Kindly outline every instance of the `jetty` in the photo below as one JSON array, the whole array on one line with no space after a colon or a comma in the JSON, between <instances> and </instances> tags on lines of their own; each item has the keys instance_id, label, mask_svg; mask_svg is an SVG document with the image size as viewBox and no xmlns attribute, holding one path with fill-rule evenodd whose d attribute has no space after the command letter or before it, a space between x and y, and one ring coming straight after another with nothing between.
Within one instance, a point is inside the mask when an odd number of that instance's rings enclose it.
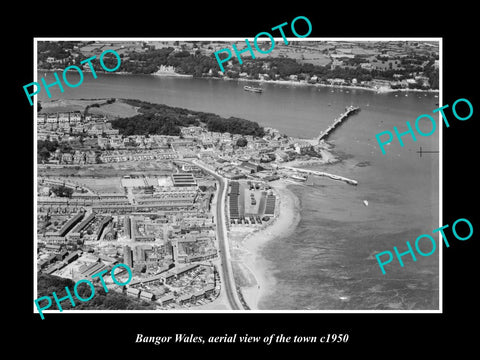
<instances>
[{"instance_id":1,"label":"jetty","mask_svg":"<svg viewBox=\"0 0 480 360\"><path fill-rule=\"evenodd\" d=\"M352 114L356 112L361 108L353 106L349 106L345 108L345 112L341 114L338 118L336 118L330 126L320 134L317 139L319 143L322 139L324 139L340 124L345 120Z\"/></svg>"},{"instance_id":2,"label":"jetty","mask_svg":"<svg viewBox=\"0 0 480 360\"><path fill-rule=\"evenodd\" d=\"M314 170L304 169L287 166L282 166L278 168L280 168L289 170L294 171L300 173L310 174L314 175L327 177L336 180L342 181L351 185L355 186L359 183L355 180L351 179L341 176L324 172Z\"/></svg>"}]
</instances>

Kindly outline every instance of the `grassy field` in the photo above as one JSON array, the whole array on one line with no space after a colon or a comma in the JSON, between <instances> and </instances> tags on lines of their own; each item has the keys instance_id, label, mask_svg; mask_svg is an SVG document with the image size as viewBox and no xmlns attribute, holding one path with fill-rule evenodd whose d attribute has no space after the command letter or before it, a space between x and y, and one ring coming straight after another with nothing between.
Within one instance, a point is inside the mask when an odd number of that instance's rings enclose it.
<instances>
[{"instance_id":1,"label":"grassy field","mask_svg":"<svg viewBox=\"0 0 480 360\"><path fill-rule=\"evenodd\" d=\"M143 42L139 41L102 41L100 42L91 44L83 46L79 49L82 54L86 57L94 56L95 55L99 55L103 52L107 50L113 50L120 54L127 55L129 51L143 52Z\"/></svg>"},{"instance_id":2,"label":"grassy field","mask_svg":"<svg viewBox=\"0 0 480 360\"><path fill-rule=\"evenodd\" d=\"M104 101L101 99L79 100L67 99L57 99L55 100L41 101L42 108L41 113L47 113L66 112L79 111L84 112L85 106Z\"/></svg>"},{"instance_id":3,"label":"grassy field","mask_svg":"<svg viewBox=\"0 0 480 360\"><path fill-rule=\"evenodd\" d=\"M123 194L124 190L121 184L121 177L92 178L82 177L78 177L74 180L80 184L86 186L92 190L96 192L107 193L119 193Z\"/></svg>"},{"instance_id":4,"label":"grassy field","mask_svg":"<svg viewBox=\"0 0 480 360\"><path fill-rule=\"evenodd\" d=\"M48 173L48 175L58 179L65 179L66 182L75 184L76 185L84 186L91 190L95 192L114 193L119 193L123 194L124 190L121 184L121 176L101 176L103 177L89 175L85 174L79 174L79 172L73 175L65 170L62 174L57 171L52 172L54 173ZM45 176L46 174L41 175Z\"/></svg>"},{"instance_id":5,"label":"grassy field","mask_svg":"<svg viewBox=\"0 0 480 360\"><path fill-rule=\"evenodd\" d=\"M138 107L130 106L132 105L127 104L121 100L117 100L117 101L111 104L102 105L102 106L98 108L94 107L89 109L89 113L94 114L99 114L104 115L108 118L130 117L134 116L138 114Z\"/></svg>"},{"instance_id":6,"label":"grassy field","mask_svg":"<svg viewBox=\"0 0 480 360\"><path fill-rule=\"evenodd\" d=\"M83 113L85 109L88 105L105 103L106 99L59 99L57 100L44 101L40 103L42 107L41 113L49 113L64 112L79 111ZM95 107L89 108L88 112L91 114L99 114L104 115L109 118L130 117L138 114L137 109L139 108L126 103L121 99L117 99L115 103L102 105L99 107Z\"/></svg>"}]
</instances>

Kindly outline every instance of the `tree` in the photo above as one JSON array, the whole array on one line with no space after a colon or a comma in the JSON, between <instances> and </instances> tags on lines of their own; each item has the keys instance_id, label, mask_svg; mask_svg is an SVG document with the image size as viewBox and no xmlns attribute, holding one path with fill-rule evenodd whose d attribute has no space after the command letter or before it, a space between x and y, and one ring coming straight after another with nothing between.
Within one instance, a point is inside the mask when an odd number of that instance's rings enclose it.
<instances>
[{"instance_id":1,"label":"tree","mask_svg":"<svg viewBox=\"0 0 480 360\"><path fill-rule=\"evenodd\" d=\"M39 152L38 154L40 158L40 160L45 161L50 157L50 153L46 147L43 147Z\"/></svg>"},{"instance_id":2,"label":"tree","mask_svg":"<svg viewBox=\"0 0 480 360\"><path fill-rule=\"evenodd\" d=\"M246 146L248 142L245 138L242 137L237 140L236 145L240 147L244 147Z\"/></svg>"},{"instance_id":3,"label":"tree","mask_svg":"<svg viewBox=\"0 0 480 360\"><path fill-rule=\"evenodd\" d=\"M140 107L139 114L129 118L120 118L111 121L112 127L120 130L121 136L152 134L180 136L181 132L180 126L199 126L201 122L205 123L209 131L226 132L233 134L252 135L260 137L264 136L264 129L258 123L250 121L244 119L234 118L225 119L215 114L190 111L186 109L171 107L160 104L153 104L137 100L125 100L129 105Z\"/></svg>"},{"instance_id":4,"label":"tree","mask_svg":"<svg viewBox=\"0 0 480 360\"><path fill-rule=\"evenodd\" d=\"M235 71L227 71L227 76L233 79L235 79L239 78L239 73Z\"/></svg>"},{"instance_id":5,"label":"tree","mask_svg":"<svg viewBox=\"0 0 480 360\"><path fill-rule=\"evenodd\" d=\"M73 153L73 149L69 143L67 142L61 142L58 147L62 153Z\"/></svg>"},{"instance_id":6,"label":"tree","mask_svg":"<svg viewBox=\"0 0 480 360\"><path fill-rule=\"evenodd\" d=\"M42 148L46 148L49 152L53 152L57 149L59 145L57 141L56 140L52 141L48 140L38 140L37 143L37 151L38 149L39 153Z\"/></svg>"},{"instance_id":7,"label":"tree","mask_svg":"<svg viewBox=\"0 0 480 360\"><path fill-rule=\"evenodd\" d=\"M60 186L55 186L50 189L56 196L61 197L66 197L71 198L71 197L73 193L73 189L70 188L65 186L59 185Z\"/></svg>"}]
</instances>

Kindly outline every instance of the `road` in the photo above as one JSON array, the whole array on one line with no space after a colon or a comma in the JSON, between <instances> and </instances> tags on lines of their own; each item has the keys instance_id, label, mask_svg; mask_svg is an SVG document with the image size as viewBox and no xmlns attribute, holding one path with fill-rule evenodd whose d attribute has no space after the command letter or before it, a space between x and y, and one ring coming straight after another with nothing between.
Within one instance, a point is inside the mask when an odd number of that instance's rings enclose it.
<instances>
[{"instance_id":1,"label":"road","mask_svg":"<svg viewBox=\"0 0 480 360\"><path fill-rule=\"evenodd\" d=\"M219 184L216 211L217 235L220 251L220 257L222 265L221 267L223 282L229 305L232 310L242 310L244 309L238 297L236 289L232 266L230 260L230 254L228 244L228 240L226 236L225 207L226 199L225 199L227 190L226 185L226 180L214 172L196 162L192 162L192 164L201 168L216 178ZM190 163L187 160L182 162Z\"/></svg>"}]
</instances>

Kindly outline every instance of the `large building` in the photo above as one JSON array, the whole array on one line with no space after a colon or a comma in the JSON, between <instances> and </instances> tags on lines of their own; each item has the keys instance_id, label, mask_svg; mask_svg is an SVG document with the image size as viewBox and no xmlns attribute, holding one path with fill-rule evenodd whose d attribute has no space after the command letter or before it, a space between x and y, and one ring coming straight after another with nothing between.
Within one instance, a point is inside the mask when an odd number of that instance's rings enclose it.
<instances>
[{"instance_id":1,"label":"large building","mask_svg":"<svg viewBox=\"0 0 480 360\"><path fill-rule=\"evenodd\" d=\"M274 216L275 214L275 209L276 199L275 195L271 194L268 194L266 198L266 204L265 208L264 215L269 216Z\"/></svg>"},{"instance_id":2,"label":"large building","mask_svg":"<svg viewBox=\"0 0 480 360\"><path fill-rule=\"evenodd\" d=\"M192 173L175 173L177 174L172 174L172 177L173 183L175 187L196 186L196 182Z\"/></svg>"},{"instance_id":3,"label":"large building","mask_svg":"<svg viewBox=\"0 0 480 360\"><path fill-rule=\"evenodd\" d=\"M58 236L62 237L66 235L84 216L84 212L82 211L80 211L73 217L68 220L62 227L58 232Z\"/></svg>"},{"instance_id":4,"label":"large building","mask_svg":"<svg viewBox=\"0 0 480 360\"><path fill-rule=\"evenodd\" d=\"M124 219L124 231L126 236L130 239L132 238L131 233L131 221L129 216L125 216Z\"/></svg>"},{"instance_id":5,"label":"large building","mask_svg":"<svg viewBox=\"0 0 480 360\"><path fill-rule=\"evenodd\" d=\"M79 279L83 279L88 278L103 271L104 270L108 270L107 266L100 261L96 262L89 265L82 265L79 269Z\"/></svg>"},{"instance_id":6,"label":"large building","mask_svg":"<svg viewBox=\"0 0 480 360\"><path fill-rule=\"evenodd\" d=\"M260 165L252 163L247 161L243 161L240 165L239 168L245 171L250 174L257 172L264 170L263 169Z\"/></svg>"},{"instance_id":7,"label":"large building","mask_svg":"<svg viewBox=\"0 0 480 360\"><path fill-rule=\"evenodd\" d=\"M232 181L230 184L231 189L229 193L229 201L230 219L239 219L239 211L238 200L240 192L240 187L238 182Z\"/></svg>"}]
</instances>

